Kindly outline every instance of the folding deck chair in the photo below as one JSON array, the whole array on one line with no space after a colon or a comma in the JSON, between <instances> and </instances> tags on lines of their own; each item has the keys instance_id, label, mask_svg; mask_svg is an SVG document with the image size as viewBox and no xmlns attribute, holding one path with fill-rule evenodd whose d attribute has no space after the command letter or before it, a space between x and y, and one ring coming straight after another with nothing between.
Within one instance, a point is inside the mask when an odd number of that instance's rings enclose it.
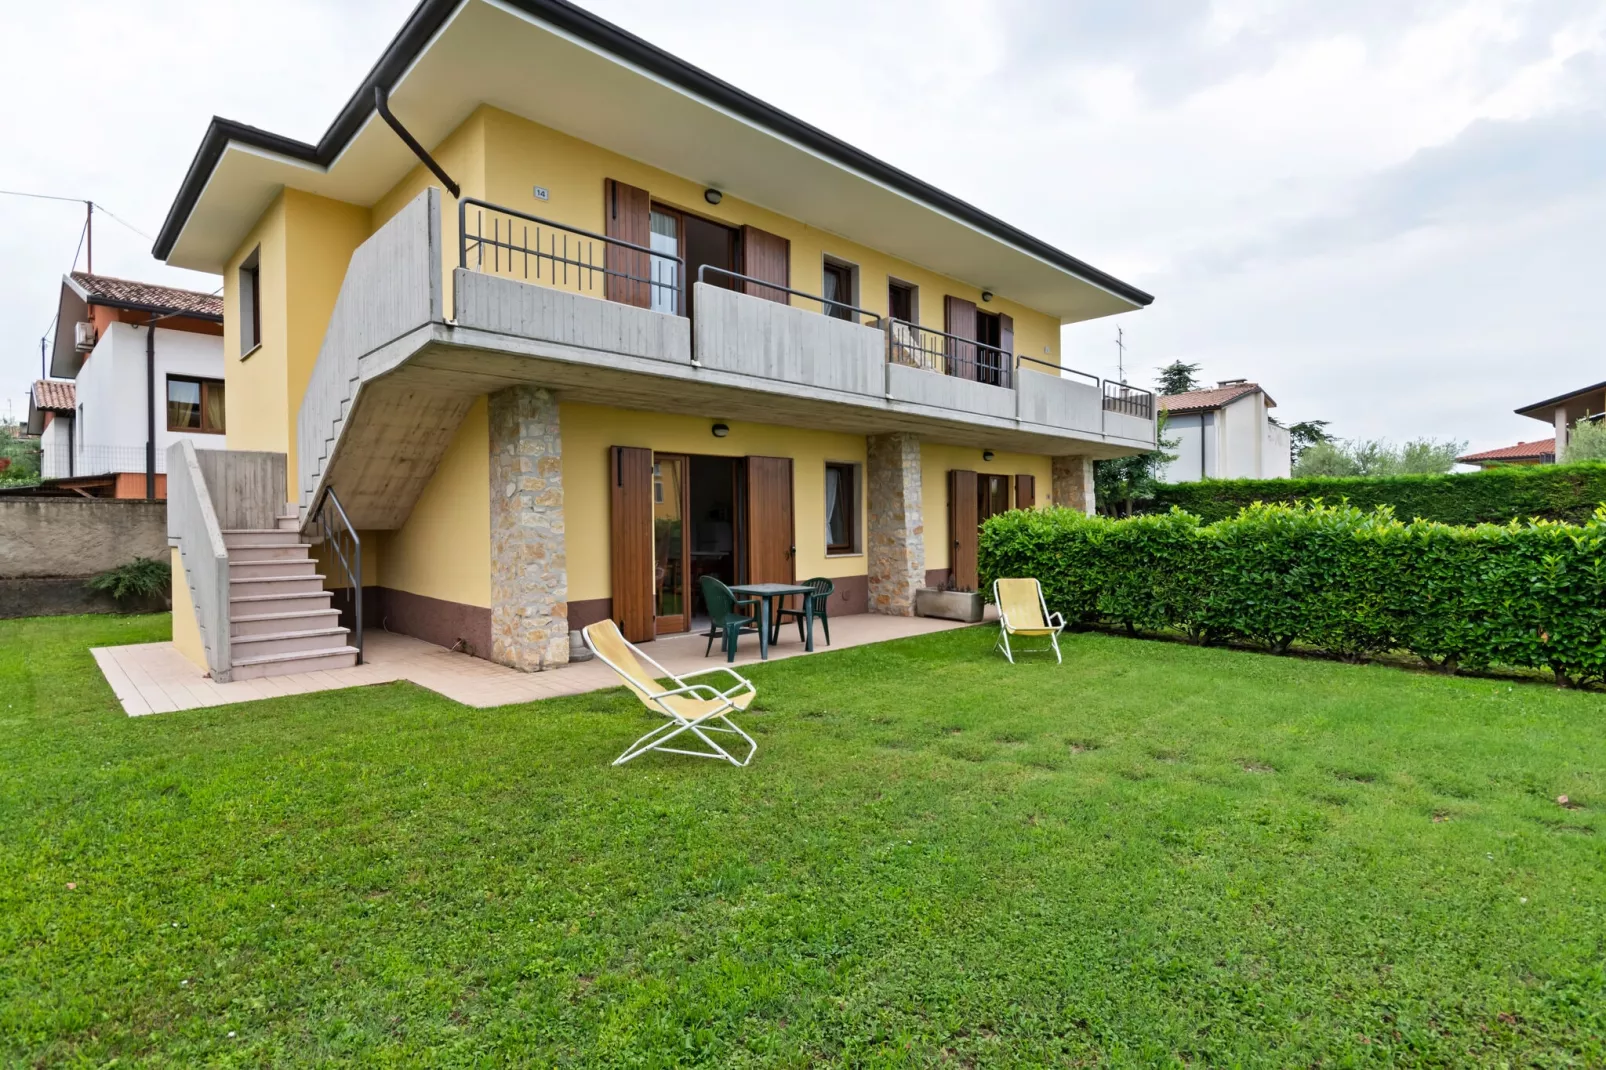
<instances>
[{"instance_id":1,"label":"folding deck chair","mask_svg":"<svg viewBox=\"0 0 1606 1070\"><path fill-rule=\"evenodd\" d=\"M997 646L1013 665L1014 661L1010 643L1011 636L1047 636L1050 647L1034 648L1038 652L1046 652L1051 648L1058 664L1062 662L1057 638L1065 623L1061 615L1048 613L1039 581L1034 578L1002 578L995 580L993 594L999 610L1000 634Z\"/></svg>"},{"instance_id":2,"label":"folding deck chair","mask_svg":"<svg viewBox=\"0 0 1606 1070\"><path fill-rule=\"evenodd\" d=\"M583 637L588 647L621 678L649 710L669 718L669 722L642 736L611 764L621 765L651 750L694 756L724 759L739 767L748 764L756 751L756 742L729 719L729 713L746 709L757 693L750 682L725 666L676 677L625 639L611 619L583 628ZM748 755L739 761L706 733L724 733L737 735L749 745ZM712 749L708 751L678 749L664 745L688 731ZM736 684L723 692L706 683L691 683L695 678L718 673L727 674ZM658 681L666 678L674 682L674 688L665 689Z\"/></svg>"}]
</instances>

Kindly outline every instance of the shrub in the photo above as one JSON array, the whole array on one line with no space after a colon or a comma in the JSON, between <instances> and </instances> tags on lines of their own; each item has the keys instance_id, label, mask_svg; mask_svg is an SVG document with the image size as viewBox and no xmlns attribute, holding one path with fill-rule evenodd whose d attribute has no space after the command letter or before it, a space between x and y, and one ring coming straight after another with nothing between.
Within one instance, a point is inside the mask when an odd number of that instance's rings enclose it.
<instances>
[{"instance_id":1,"label":"shrub","mask_svg":"<svg viewBox=\"0 0 1606 1070\"><path fill-rule=\"evenodd\" d=\"M91 577L86 583L89 588L109 593L122 607L159 599L164 605L171 606L171 566L168 560L158 557L139 558Z\"/></svg>"},{"instance_id":2,"label":"shrub","mask_svg":"<svg viewBox=\"0 0 1606 1070\"><path fill-rule=\"evenodd\" d=\"M1500 467L1474 473L1355 478L1332 477L1252 480L1215 480L1158 486L1142 507L1154 513L1177 507L1211 522L1231 517L1257 502L1344 501L1368 511L1386 504L1403 520L1425 519L1457 526L1540 518L1584 524L1606 499L1606 463Z\"/></svg>"},{"instance_id":3,"label":"shrub","mask_svg":"<svg viewBox=\"0 0 1606 1070\"><path fill-rule=\"evenodd\" d=\"M1013 512L992 518L983 526L979 560L985 584L1004 575L1037 576L1050 608L1076 623L1109 622L1135 630L1178 630L1203 641L1239 640L1281 653L1296 643L1351 660L1389 651L1408 651L1439 667L1500 665L1550 670L1562 683L1606 680L1606 507L1581 526L1549 521L1458 527L1427 521L1401 522L1387 506L1372 510L1315 502L1299 505L1257 504L1209 525L1182 511L1119 520L1056 510Z\"/></svg>"}]
</instances>

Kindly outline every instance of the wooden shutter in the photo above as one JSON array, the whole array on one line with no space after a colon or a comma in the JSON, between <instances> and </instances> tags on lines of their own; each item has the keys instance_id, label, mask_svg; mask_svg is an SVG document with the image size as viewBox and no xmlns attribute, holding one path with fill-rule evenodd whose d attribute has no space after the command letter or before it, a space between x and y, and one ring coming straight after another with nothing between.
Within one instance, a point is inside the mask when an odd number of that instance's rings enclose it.
<instances>
[{"instance_id":1,"label":"wooden shutter","mask_svg":"<svg viewBox=\"0 0 1606 1070\"><path fill-rule=\"evenodd\" d=\"M790 286L789 263L789 240L750 226L743 226L742 231L742 274L783 286ZM783 304L789 304L789 295L784 291L749 282L743 284L744 293Z\"/></svg>"},{"instance_id":2,"label":"wooden shutter","mask_svg":"<svg viewBox=\"0 0 1606 1070\"><path fill-rule=\"evenodd\" d=\"M950 470L949 475L949 530L951 542L949 566L952 585L959 590L976 590L978 583L977 559L978 555L978 481L976 471Z\"/></svg>"},{"instance_id":3,"label":"wooden shutter","mask_svg":"<svg viewBox=\"0 0 1606 1070\"><path fill-rule=\"evenodd\" d=\"M1030 474L1018 474L1015 478L1015 509L1031 509L1035 507L1035 477Z\"/></svg>"},{"instance_id":4,"label":"wooden shutter","mask_svg":"<svg viewBox=\"0 0 1606 1070\"><path fill-rule=\"evenodd\" d=\"M746 496L745 525L748 542L748 583L794 583L795 542L793 516L792 459L751 456L746 458Z\"/></svg>"},{"instance_id":5,"label":"wooden shutter","mask_svg":"<svg viewBox=\"0 0 1606 1070\"><path fill-rule=\"evenodd\" d=\"M608 178L605 182L605 232L607 236L645 247L651 247L651 204L648 192ZM610 300L645 308L651 307L650 256L646 253L610 245L606 247L605 262L608 273L606 281L606 298Z\"/></svg>"},{"instance_id":6,"label":"wooden shutter","mask_svg":"<svg viewBox=\"0 0 1606 1070\"><path fill-rule=\"evenodd\" d=\"M652 479L653 455L651 449L615 446L610 449L612 587L612 616L627 640L638 643L651 640L655 634L654 611L654 565Z\"/></svg>"},{"instance_id":7,"label":"wooden shutter","mask_svg":"<svg viewBox=\"0 0 1606 1070\"><path fill-rule=\"evenodd\" d=\"M961 339L976 339L976 305L972 302L945 294L945 332ZM947 360L946 374L973 379L977 377L978 368L976 346L948 339L946 348Z\"/></svg>"}]
</instances>

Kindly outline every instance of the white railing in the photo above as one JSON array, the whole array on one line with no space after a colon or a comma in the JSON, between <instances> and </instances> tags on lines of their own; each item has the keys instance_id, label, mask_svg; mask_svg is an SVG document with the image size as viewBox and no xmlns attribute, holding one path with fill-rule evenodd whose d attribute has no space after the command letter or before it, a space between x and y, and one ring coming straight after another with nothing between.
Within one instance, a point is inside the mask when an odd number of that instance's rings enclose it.
<instances>
[{"instance_id":1,"label":"white railing","mask_svg":"<svg viewBox=\"0 0 1606 1070\"><path fill-rule=\"evenodd\" d=\"M167 527L169 545L179 548L184 576L173 576L173 582L187 582L212 677L217 682L228 682L232 668L229 605L230 584L228 554L210 493L193 443L186 440L171 445L167 451L168 471Z\"/></svg>"},{"instance_id":2,"label":"white railing","mask_svg":"<svg viewBox=\"0 0 1606 1070\"><path fill-rule=\"evenodd\" d=\"M54 441L41 448L41 477L45 480L94 477L122 473L144 473L146 469L145 446L108 446L76 444L70 451L66 442ZM163 451L158 450L155 457L155 473L167 472L167 458Z\"/></svg>"}]
</instances>

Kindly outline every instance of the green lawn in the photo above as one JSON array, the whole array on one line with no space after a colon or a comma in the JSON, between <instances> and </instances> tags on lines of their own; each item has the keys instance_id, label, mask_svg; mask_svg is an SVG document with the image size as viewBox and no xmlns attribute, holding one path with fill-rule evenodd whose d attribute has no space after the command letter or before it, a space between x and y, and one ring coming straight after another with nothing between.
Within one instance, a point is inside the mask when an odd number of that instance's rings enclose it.
<instances>
[{"instance_id":1,"label":"green lawn","mask_svg":"<svg viewBox=\"0 0 1606 1070\"><path fill-rule=\"evenodd\" d=\"M0 1060L24 1063L308 1064L849 1065L1173 1064L1306 1065L1606 1065L1606 695L1088 635L1068 637L1065 663L1004 664L981 628L778 663L755 670L761 704L744 721L761 745L751 768L654 755L617 770L607 763L651 722L620 692L480 712L405 684L134 719L122 716L86 648L165 637L166 617L0 621Z\"/></svg>"}]
</instances>

